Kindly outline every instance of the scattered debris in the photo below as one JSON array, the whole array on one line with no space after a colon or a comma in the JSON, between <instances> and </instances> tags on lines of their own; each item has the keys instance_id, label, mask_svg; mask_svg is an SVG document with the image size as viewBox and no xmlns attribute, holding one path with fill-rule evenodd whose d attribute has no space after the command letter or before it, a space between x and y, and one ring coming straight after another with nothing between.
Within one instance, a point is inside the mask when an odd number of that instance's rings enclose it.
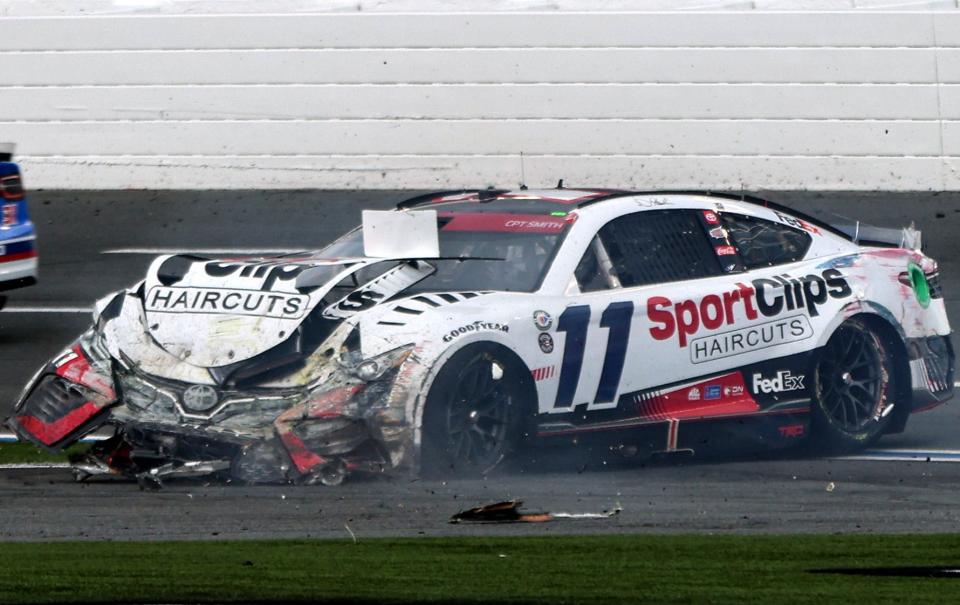
<instances>
[{"instance_id":1,"label":"scattered debris","mask_svg":"<svg viewBox=\"0 0 960 605\"><path fill-rule=\"evenodd\" d=\"M461 511L453 515L450 519L449 523L531 523L546 522L561 519L601 519L608 518L618 515L622 510L619 503L610 511L605 510L599 513L534 512L520 510L523 501L511 500Z\"/></svg>"},{"instance_id":2,"label":"scattered debris","mask_svg":"<svg viewBox=\"0 0 960 605\"><path fill-rule=\"evenodd\" d=\"M826 486L826 491L828 492L832 492L835 490L836 486L834 482L829 482Z\"/></svg>"}]
</instances>

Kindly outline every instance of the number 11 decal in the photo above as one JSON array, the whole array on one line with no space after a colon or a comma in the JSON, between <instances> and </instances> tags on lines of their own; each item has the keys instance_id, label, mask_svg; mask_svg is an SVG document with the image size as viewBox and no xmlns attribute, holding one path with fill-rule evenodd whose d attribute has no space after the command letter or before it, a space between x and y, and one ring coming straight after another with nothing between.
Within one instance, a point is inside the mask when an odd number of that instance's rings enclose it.
<instances>
[{"instance_id":1,"label":"number 11 decal","mask_svg":"<svg viewBox=\"0 0 960 605\"><path fill-rule=\"evenodd\" d=\"M600 327L608 329L608 340L599 383L593 403L608 403L613 401L622 376L634 307L633 301L611 303L601 314ZM584 354L588 326L591 313L588 304L567 307L558 319L557 331L566 333L565 343L558 388L554 408L565 408L571 406L579 382Z\"/></svg>"}]
</instances>

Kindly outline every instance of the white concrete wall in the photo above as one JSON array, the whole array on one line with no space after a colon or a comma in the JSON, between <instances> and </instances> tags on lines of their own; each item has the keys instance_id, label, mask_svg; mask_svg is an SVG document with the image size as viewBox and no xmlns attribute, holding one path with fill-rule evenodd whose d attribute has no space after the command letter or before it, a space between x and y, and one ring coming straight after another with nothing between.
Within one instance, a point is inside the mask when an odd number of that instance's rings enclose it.
<instances>
[{"instance_id":1,"label":"white concrete wall","mask_svg":"<svg viewBox=\"0 0 960 605\"><path fill-rule=\"evenodd\" d=\"M384 2L349 12L344 3L328 6L329 13L287 4L287 13L249 15L250 3L181 3L179 14L139 13L137 2L86 2L93 15L76 16L83 3L68 5L59 0L0 2L0 141L14 141L30 188L447 188L515 184L521 179L521 151L528 185L568 184L628 188L960 190L960 13L954 3L925 3L921 12L726 10L716 12L578 12L560 9L536 13L522 2L490 1L486 12L458 12L464 5L421 0L430 12L386 13ZM655 4L656 0L620 0L621 11ZM181 9L202 6L201 15Z\"/></svg>"}]
</instances>

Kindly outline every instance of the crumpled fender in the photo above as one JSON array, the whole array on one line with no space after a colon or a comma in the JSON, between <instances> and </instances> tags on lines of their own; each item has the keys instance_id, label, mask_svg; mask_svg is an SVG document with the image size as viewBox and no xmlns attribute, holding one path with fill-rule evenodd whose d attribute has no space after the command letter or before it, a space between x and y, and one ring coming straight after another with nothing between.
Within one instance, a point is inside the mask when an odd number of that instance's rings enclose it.
<instances>
[{"instance_id":1,"label":"crumpled fender","mask_svg":"<svg viewBox=\"0 0 960 605\"><path fill-rule=\"evenodd\" d=\"M108 418L107 409L117 401L109 358L99 359L94 352L93 335L88 332L38 372L25 390L6 424L19 436L51 451L57 451L74 443L86 434L103 424Z\"/></svg>"}]
</instances>

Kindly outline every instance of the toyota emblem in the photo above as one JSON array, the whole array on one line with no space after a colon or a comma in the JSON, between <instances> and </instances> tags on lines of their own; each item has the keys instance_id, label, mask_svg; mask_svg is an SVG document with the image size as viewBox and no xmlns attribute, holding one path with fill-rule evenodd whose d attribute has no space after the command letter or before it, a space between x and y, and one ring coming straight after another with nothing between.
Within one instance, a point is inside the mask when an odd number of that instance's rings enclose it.
<instances>
[{"instance_id":1,"label":"toyota emblem","mask_svg":"<svg viewBox=\"0 0 960 605\"><path fill-rule=\"evenodd\" d=\"M183 391L182 401L185 408L190 411L197 412L207 411L218 403L219 397L217 390L213 387L208 385L194 385Z\"/></svg>"}]
</instances>

